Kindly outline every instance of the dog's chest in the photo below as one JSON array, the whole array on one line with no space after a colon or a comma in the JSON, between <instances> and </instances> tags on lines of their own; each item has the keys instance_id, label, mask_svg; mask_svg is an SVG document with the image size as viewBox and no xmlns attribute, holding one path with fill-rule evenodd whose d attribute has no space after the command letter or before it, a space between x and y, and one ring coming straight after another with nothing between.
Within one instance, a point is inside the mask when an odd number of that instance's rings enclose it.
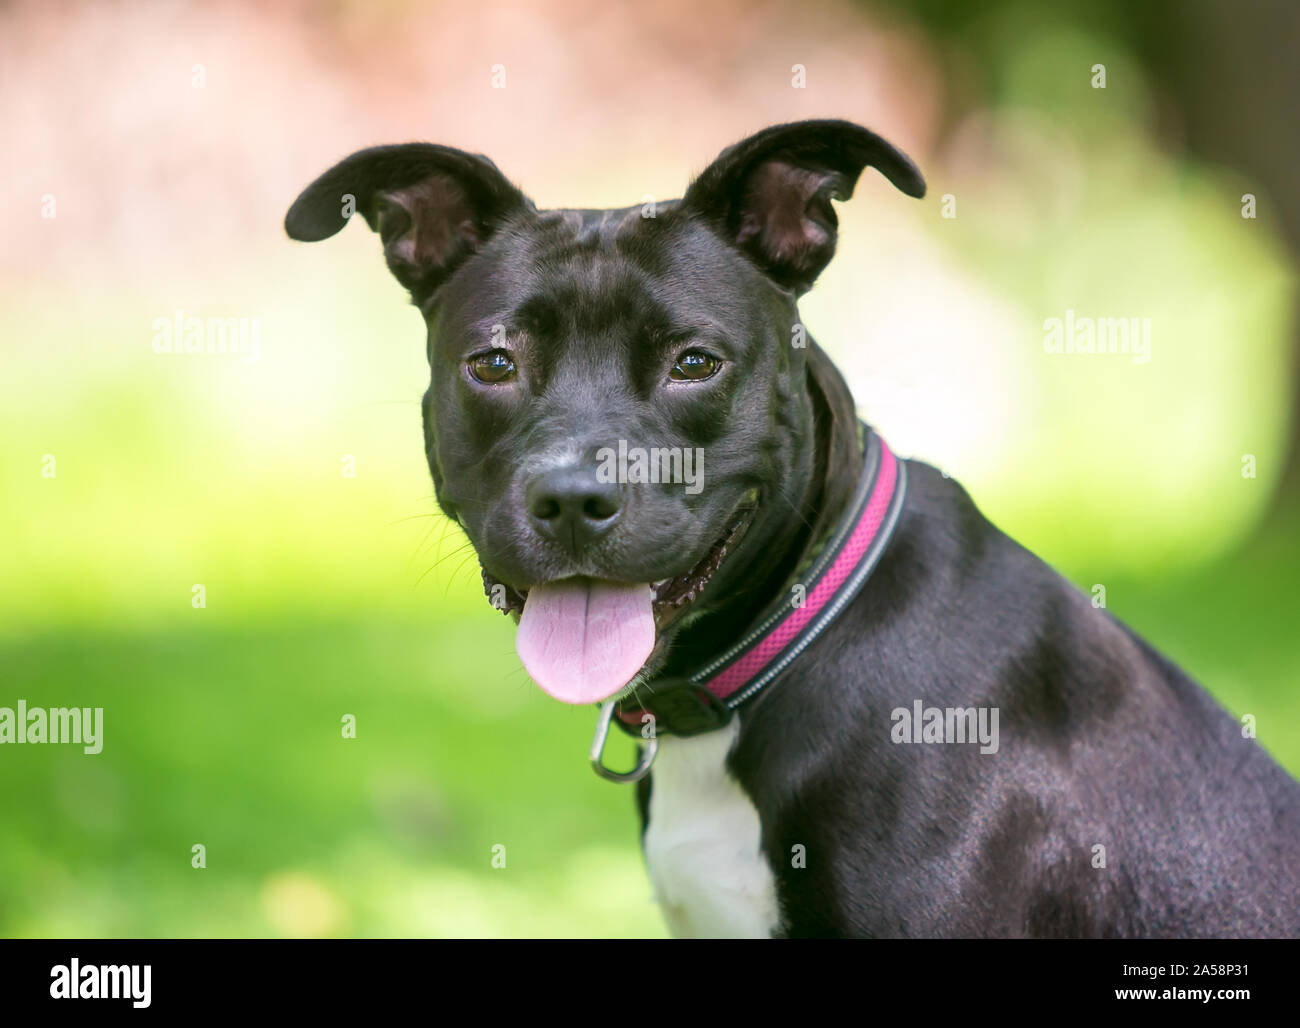
<instances>
[{"instance_id":1,"label":"dog's chest","mask_svg":"<svg viewBox=\"0 0 1300 1028\"><path fill-rule=\"evenodd\" d=\"M651 882L672 934L678 937L770 937L778 926L779 914L773 873L761 851L761 827L757 810L735 780L727 772L724 761L740 730L737 718L727 728L691 738L662 737L654 766L646 830L643 841Z\"/></svg>"}]
</instances>

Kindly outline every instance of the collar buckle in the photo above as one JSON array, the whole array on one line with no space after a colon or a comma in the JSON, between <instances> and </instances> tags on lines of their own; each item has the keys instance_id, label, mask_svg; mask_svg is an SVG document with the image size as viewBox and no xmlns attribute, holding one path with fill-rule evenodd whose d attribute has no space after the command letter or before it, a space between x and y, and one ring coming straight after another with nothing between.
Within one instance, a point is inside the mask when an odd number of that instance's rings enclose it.
<instances>
[{"instance_id":1,"label":"collar buckle","mask_svg":"<svg viewBox=\"0 0 1300 1028\"><path fill-rule=\"evenodd\" d=\"M630 734L653 740L657 729L675 735L687 737L712 731L727 725L734 712L708 688L685 678L675 678L655 682L653 690L639 706L623 708L618 711L619 725ZM646 715L650 716L648 733L642 726Z\"/></svg>"}]
</instances>

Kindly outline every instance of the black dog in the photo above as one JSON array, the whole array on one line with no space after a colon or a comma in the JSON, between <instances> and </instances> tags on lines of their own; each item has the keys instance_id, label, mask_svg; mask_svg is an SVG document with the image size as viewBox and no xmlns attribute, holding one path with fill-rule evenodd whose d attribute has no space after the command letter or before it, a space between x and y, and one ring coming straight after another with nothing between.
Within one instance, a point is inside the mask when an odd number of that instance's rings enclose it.
<instances>
[{"instance_id":1,"label":"black dog","mask_svg":"<svg viewBox=\"0 0 1300 1028\"><path fill-rule=\"evenodd\" d=\"M677 201L613 211L539 211L484 158L429 143L379 147L351 155L307 188L286 215L288 235L303 241L330 237L358 210L381 237L388 266L426 317L431 379L423 404L427 456L440 506L469 533L496 606L520 616L519 653L539 685L567 702L605 702L601 714L644 738L640 792L650 875L676 934L826 936L1271 936L1300 934L1300 789L1198 685L981 516L962 488L925 464L898 460L857 419L845 382L800 325L796 303L834 254L837 222L831 200L849 198L863 167L873 166L908 196L923 196L925 183L909 159L873 133L841 121L817 121L772 127L724 151Z\"/></svg>"}]
</instances>

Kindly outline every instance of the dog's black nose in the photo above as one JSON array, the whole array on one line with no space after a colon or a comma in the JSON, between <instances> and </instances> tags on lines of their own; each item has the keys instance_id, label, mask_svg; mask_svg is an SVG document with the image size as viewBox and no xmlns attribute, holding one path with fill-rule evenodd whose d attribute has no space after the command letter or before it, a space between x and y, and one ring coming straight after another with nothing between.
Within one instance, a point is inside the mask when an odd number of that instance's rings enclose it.
<instances>
[{"instance_id":1,"label":"dog's black nose","mask_svg":"<svg viewBox=\"0 0 1300 1028\"><path fill-rule=\"evenodd\" d=\"M612 527L617 520L622 504L621 490L617 483L600 481L594 467L569 466L545 472L534 478L526 487L525 502L530 517L540 532L566 544L575 551Z\"/></svg>"}]
</instances>

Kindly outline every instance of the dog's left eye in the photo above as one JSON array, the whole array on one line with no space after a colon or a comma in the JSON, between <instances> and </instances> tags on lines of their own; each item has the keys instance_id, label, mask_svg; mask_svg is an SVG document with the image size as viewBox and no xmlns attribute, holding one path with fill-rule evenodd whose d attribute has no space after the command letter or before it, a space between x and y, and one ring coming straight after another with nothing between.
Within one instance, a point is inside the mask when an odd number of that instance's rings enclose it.
<instances>
[{"instance_id":1,"label":"dog's left eye","mask_svg":"<svg viewBox=\"0 0 1300 1028\"><path fill-rule=\"evenodd\" d=\"M721 365L721 361L710 354L699 350L690 350L680 356L671 369L669 377L674 381L701 381L714 376Z\"/></svg>"},{"instance_id":2,"label":"dog's left eye","mask_svg":"<svg viewBox=\"0 0 1300 1028\"><path fill-rule=\"evenodd\" d=\"M512 379L516 372L516 365L508 352L497 349L476 355L469 360L468 367L473 378L487 384L498 384Z\"/></svg>"}]
</instances>

